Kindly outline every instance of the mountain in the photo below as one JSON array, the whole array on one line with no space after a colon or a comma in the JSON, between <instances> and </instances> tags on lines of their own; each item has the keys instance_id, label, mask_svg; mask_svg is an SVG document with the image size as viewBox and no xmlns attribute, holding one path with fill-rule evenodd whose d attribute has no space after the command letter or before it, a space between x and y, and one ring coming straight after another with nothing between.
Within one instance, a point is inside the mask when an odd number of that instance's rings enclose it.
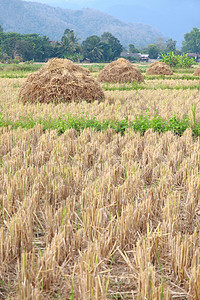
<instances>
[{"instance_id":1,"label":"mountain","mask_svg":"<svg viewBox=\"0 0 200 300\"><path fill-rule=\"evenodd\" d=\"M81 41L92 35L96 35L100 36L103 32L109 32L119 39L122 44L127 47L130 43L134 44L136 47L141 46L145 46L156 41L156 40L164 35L152 26L140 23L127 23L116 18L108 14L95 9L88 8L76 10L59 8L60 7L54 7L36 2L29 2L18 0L0 0L0 24L6 32L16 32L24 34L29 33L36 33L47 36L52 40L60 40L66 28L73 29L80 39Z\"/></svg>"},{"instance_id":2,"label":"mountain","mask_svg":"<svg viewBox=\"0 0 200 300\"><path fill-rule=\"evenodd\" d=\"M138 22L151 25L152 26L159 29L167 37L177 41L179 46L184 39L184 34L191 31L193 27L200 28L200 17L199 19L200 4L200 0L167 0L163 1L157 0L109 0L110 1L102 0L33 0L35 1L45 3L54 6L58 6L63 8L80 9L83 7L89 7L100 10L113 16L125 22ZM32 0L25 0L28 1Z\"/></svg>"}]
</instances>

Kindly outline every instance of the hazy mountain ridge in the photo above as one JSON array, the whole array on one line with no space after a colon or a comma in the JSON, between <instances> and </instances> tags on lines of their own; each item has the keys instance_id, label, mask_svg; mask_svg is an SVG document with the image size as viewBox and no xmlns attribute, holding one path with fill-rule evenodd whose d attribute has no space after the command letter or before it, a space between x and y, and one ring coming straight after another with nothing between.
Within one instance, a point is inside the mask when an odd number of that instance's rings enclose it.
<instances>
[{"instance_id":1,"label":"hazy mountain ridge","mask_svg":"<svg viewBox=\"0 0 200 300\"><path fill-rule=\"evenodd\" d=\"M36 33L47 36L53 40L60 40L66 28L73 29L80 39L83 40L87 37L95 34L99 36L104 32L107 31L111 33L118 38L123 45L128 46L131 42L137 46L145 46L156 41L157 38L163 35L156 29L151 26L139 23L126 23L107 14L97 10L93 9L72 10L49 6L48 5L34 2L26 2L19 0L0 0L0 25L7 31L22 33Z\"/></svg>"}]
</instances>

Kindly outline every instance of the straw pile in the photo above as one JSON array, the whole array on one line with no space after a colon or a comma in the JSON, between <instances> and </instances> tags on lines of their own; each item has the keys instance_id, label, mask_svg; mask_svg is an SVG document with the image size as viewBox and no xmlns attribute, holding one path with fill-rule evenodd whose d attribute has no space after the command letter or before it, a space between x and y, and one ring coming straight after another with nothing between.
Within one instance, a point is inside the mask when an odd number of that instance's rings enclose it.
<instances>
[{"instance_id":1,"label":"straw pile","mask_svg":"<svg viewBox=\"0 0 200 300\"><path fill-rule=\"evenodd\" d=\"M166 64L162 62L155 62L153 63L152 63L148 69L147 68L146 74L157 75L173 75L173 73L169 66Z\"/></svg>"},{"instance_id":2,"label":"straw pile","mask_svg":"<svg viewBox=\"0 0 200 300\"><path fill-rule=\"evenodd\" d=\"M199 65L195 71L194 71L193 75L198 76L200 76L200 67Z\"/></svg>"},{"instance_id":3,"label":"straw pile","mask_svg":"<svg viewBox=\"0 0 200 300\"><path fill-rule=\"evenodd\" d=\"M19 97L23 103L29 102L33 103L37 101L44 103L48 103L52 102L56 104L62 102L70 102L73 100L77 102L84 100L88 102L92 102L94 100L102 101L104 98L104 94L98 82L91 76L89 71L75 64L71 61L66 59L61 59L55 58L48 61L47 66L45 66L38 71L28 76L25 82L22 86L20 90Z\"/></svg>"},{"instance_id":4,"label":"straw pile","mask_svg":"<svg viewBox=\"0 0 200 300\"><path fill-rule=\"evenodd\" d=\"M131 82L136 81L140 82L144 81L144 79L141 73L138 68L132 65L128 60L121 58L117 60L112 62L106 66L104 68L99 74L97 78L97 80L101 82L116 83Z\"/></svg>"}]
</instances>

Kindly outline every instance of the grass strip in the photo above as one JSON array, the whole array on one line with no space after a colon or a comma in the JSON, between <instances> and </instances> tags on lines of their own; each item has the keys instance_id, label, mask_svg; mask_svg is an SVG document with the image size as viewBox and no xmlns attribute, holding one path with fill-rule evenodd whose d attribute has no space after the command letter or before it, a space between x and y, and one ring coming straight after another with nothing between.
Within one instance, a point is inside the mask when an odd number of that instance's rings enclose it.
<instances>
[{"instance_id":1,"label":"grass strip","mask_svg":"<svg viewBox=\"0 0 200 300\"><path fill-rule=\"evenodd\" d=\"M0 78L23 78L27 77L30 73L38 71L43 65L41 64L3 64L1 65L0 66Z\"/></svg>"},{"instance_id":2,"label":"grass strip","mask_svg":"<svg viewBox=\"0 0 200 300\"><path fill-rule=\"evenodd\" d=\"M172 71L176 74L191 74L195 71L195 67L191 68L171 68ZM151 64L147 64L149 65L144 66L146 65L142 66L138 66L136 65L139 69L141 73L145 73L147 69L148 69Z\"/></svg>"},{"instance_id":3,"label":"grass strip","mask_svg":"<svg viewBox=\"0 0 200 300\"><path fill-rule=\"evenodd\" d=\"M25 72L34 72L40 69L43 65L44 64L28 64L24 63L22 64L1 64L0 67L0 71L9 72L20 72L18 71Z\"/></svg>"},{"instance_id":4,"label":"grass strip","mask_svg":"<svg viewBox=\"0 0 200 300\"><path fill-rule=\"evenodd\" d=\"M160 79L165 80L199 80L200 78L199 76L189 75L180 75L182 76L176 75L166 75L168 76L162 75L144 75L144 79L147 80L156 80Z\"/></svg>"},{"instance_id":5,"label":"grass strip","mask_svg":"<svg viewBox=\"0 0 200 300\"><path fill-rule=\"evenodd\" d=\"M31 73L25 73L21 74L0 74L0 78L12 78L10 79L17 78L25 78Z\"/></svg>"},{"instance_id":6,"label":"grass strip","mask_svg":"<svg viewBox=\"0 0 200 300\"><path fill-rule=\"evenodd\" d=\"M40 118L36 120L33 120L32 117L20 118L16 121L12 121L7 118L3 117L2 112L0 115L0 127L7 127L10 129L16 129L20 127L26 129L30 129L39 124L41 124L44 131L49 130L58 130L58 133L61 134L67 130L72 128L79 132L87 128L91 128L97 131L107 130L105 129L111 128L117 133L124 134L127 129L129 128L135 131L143 134L149 129L153 129L153 130L161 133L162 132L172 131L180 136L183 134L186 129L190 128L192 129L192 133L195 137L200 135L200 124L196 122L195 116L194 115L192 121L187 114L181 119L174 115L170 119L165 120L156 112L152 118L148 110L144 112L142 112L135 117L134 121L128 121L128 117L122 120L116 120L110 119L101 121L96 119L96 117L90 118L81 115L79 116L73 116L69 115L61 117L55 119L51 118L47 119Z\"/></svg>"},{"instance_id":7,"label":"grass strip","mask_svg":"<svg viewBox=\"0 0 200 300\"><path fill-rule=\"evenodd\" d=\"M123 84L119 86L115 85L104 84L102 87L105 91L123 91L140 90L189 90L200 90L200 84L185 86L186 85L170 86L166 85L152 86L145 86L144 84L132 83L128 85L127 84Z\"/></svg>"},{"instance_id":8,"label":"grass strip","mask_svg":"<svg viewBox=\"0 0 200 300\"><path fill-rule=\"evenodd\" d=\"M158 79L165 80L199 80L200 78L197 76L184 75L180 76L174 76L156 75L144 75L144 79L148 81L149 80L160 80ZM34 71L28 72L22 71L18 71L17 73L12 72L2 73L2 75L0 71L0 78L26 78L31 72L35 72ZM94 71L92 68L91 72L98 72L98 70Z\"/></svg>"}]
</instances>

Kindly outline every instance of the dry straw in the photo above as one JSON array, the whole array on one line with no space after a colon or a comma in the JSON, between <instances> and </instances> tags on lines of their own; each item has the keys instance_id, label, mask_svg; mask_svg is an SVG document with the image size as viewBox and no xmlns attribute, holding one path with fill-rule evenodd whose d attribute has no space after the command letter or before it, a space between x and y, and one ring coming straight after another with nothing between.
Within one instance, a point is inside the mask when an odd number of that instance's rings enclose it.
<instances>
[{"instance_id":1,"label":"dry straw","mask_svg":"<svg viewBox=\"0 0 200 300\"><path fill-rule=\"evenodd\" d=\"M120 294L122 299L156 299L160 300L179 299L200 300L200 273L199 196L200 190L199 161L200 146L199 139L193 140L191 130L186 130L182 137L177 137L172 132L160 133L149 130L142 136L130 130L123 135L116 134L112 128L98 133L88 128L79 135L73 128L60 135L55 131L43 131L41 125L27 131L21 128L13 132L7 128L1 131L0 152L2 159L0 171L0 278L1 284L0 299L63 299L99 300L117 298Z\"/></svg>"},{"instance_id":2,"label":"dry straw","mask_svg":"<svg viewBox=\"0 0 200 300\"><path fill-rule=\"evenodd\" d=\"M147 68L146 74L157 75L173 75L173 73L169 66L166 64L162 62L155 62L153 63L152 63L148 69Z\"/></svg>"},{"instance_id":3,"label":"dry straw","mask_svg":"<svg viewBox=\"0 0 200 300\"><path fill-rule=\"evenodd\" d=\"M194 72L193 75L198 76L200 76L200 66L198 66Z\"/></svg>"},{"instance_id":4,"label":"dry straw","mask_svg":"<svg viewBox=\"0 0 200 300\"><path fill-rule=\"evenodd\" d=\"M22 103L28 102L32 103L37 102L48 103L52 102L56 103L76 101L77 102L84 100L91 102L95 100L102 101L104 98L104 94L98 82L90 75L89 71L75 64L71 61L66 59L61 59L55 58L48 61L46 66L41 69L33 74L29 75L27 79L20 89L19 98L24 102Z\"/></svg>"},{"instance_id":5,"label":"dry straw","mask_svg":"<svg viewBox=\"0 0 200 300\"><path fill-rule=\"evenodd\" d=\"M191 129L186 130L181 138L170 132L160 133L149 130L142 135L127 129L124 135L116 134L113 129L98 132L88 128L79 134L73 129L67 130L60 136L56 130L43 131L43 126L39 125L29 130L21 128L15 129L0 127L0 299L38 300L47 299L81 299L102 300L109 299L166 300L177 299L200 300L200 234L199 230L200 210L200 179L199 172L200 150L200 139L193 139ZM24 118L29 115L45 118L60 116L69 111L75 116L82 111L87 112L89 117L96 115L99 120L112 118L121 119L127 116L130 121L137 113L148 108L152 112L157 109L164 119L176 114L180 117L191 111L191 104L197 104L197 113L196 120L200 120L200 114L198 104L199 90L128 91L106 92L106 100L99 105L95 102L91 104L85 102L78 104L74 102L67 105L41 104L24 106L16 101L17 90L16 85L25 79L0 79L1 104L3 113L11 120L17 120L22 113ZM112 97L113 103L107 102Z\"/></svg>"},{"instance_id":6,"label":"dry straw","mask_svg":"<svg viewBox=\"0 0 200 300\"><path fill-rule=\"evenodd\" d=\"M97 79L101 82L116 83L131 82L136 81L141 82L145 81L141 73L138 68L132 65L128 60L121 58L117 60L112 62L106 66L104 68L99 74Z\"/></svg>"}]
</instances>

